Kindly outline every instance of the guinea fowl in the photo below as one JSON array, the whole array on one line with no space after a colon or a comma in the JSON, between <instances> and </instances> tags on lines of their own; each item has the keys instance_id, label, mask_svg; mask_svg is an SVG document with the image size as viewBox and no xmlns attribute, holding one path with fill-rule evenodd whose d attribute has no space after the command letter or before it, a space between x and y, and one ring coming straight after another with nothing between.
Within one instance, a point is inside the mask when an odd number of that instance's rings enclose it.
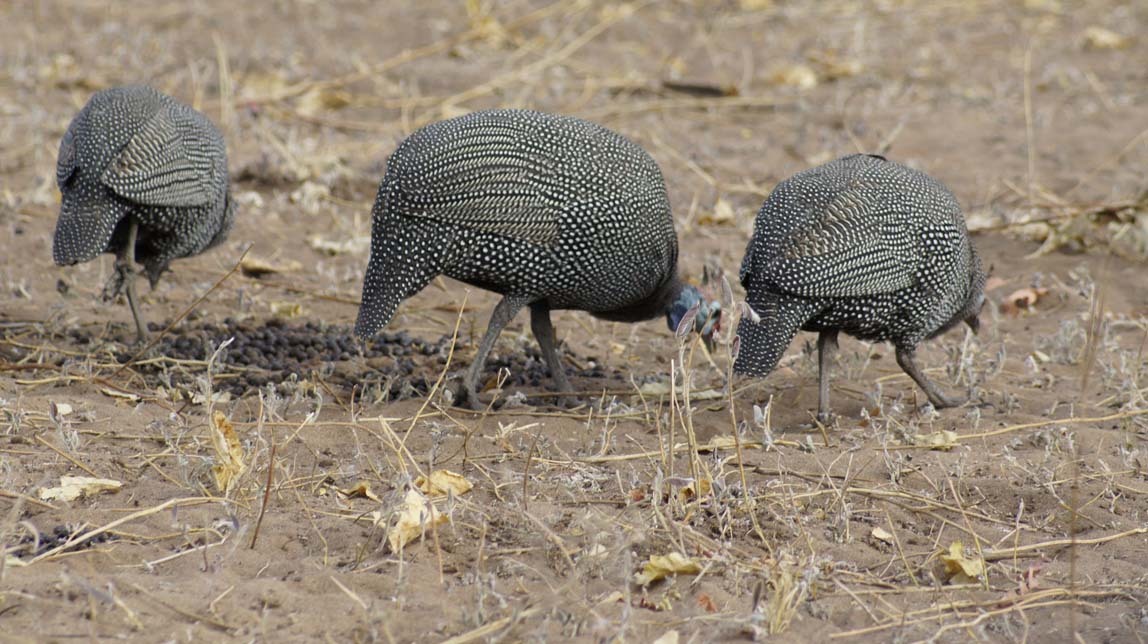
<instances>
[{"instance_id":1,"label":"guinea fowl","mask_svg":"<svg viewBox=\"0 0 1148 644\"><path fill-rule=\"evenodd\" d=\"M680 280L677 271L678 243L660 168L642 148L615 132L581 119L526 110L490 110L429 124L404 140L390 158L374 204L371 252L355 331L359 336L371 336L389 323L401 301L417 293L440 273L501 295L472 364L464 376L462 396L477 407L477 388L488 354L501 331L524 306L530 309L532 330L556 385L564 392L572 390L557 353L550 311L561 309L584 310L601 319L630 322L650 319L664 314L673 330L688 313L696 310L695 328L708 339L720 315L718 303Z\"/></svg>"},{"instance_id":2,"label":"guinea fowl","mask_svg":"<svg viewBox=\"0 0 1148 644\"><path fill-rule=\"evenodd\" d=\"M851 155L802 172L778 184L758 213L739 275L747 295L747 302L761 320L742 319L737 329L741 347L733 369L740 374L768 376L798 330L819 332L819 420L829 419L828 370L840 331L866 341L889 341L894 345L899 366L919 385L935 408L955 406L961 402L943 394L918 366L914 353L920 342L943 333L963 321L975 332L979 327L978 316L984 302L985 273L969 237L958 202L945 186L923 173L875 155Z\"/></svg>"},{"instance_id":3,"label":"guinea fowl","mask_svg":"<svg viewBox=\"0 0 1148 644\"><path fill-rule=\"evenodd\" d=\"M88 261L105 252L116 254L115 272L103 291L106 301L125 291L140 342L147 336L135 292L133 263L140 262L153 288L173 260L196 255L222 242L233 224L234 210L230 196L226 149L220 132L199 112L148 86L134 85L98 91L71 122L60 144L56 179L63 198L53 243L53 258L57 265L71 265Z\"/></svg>"}]
</instances>

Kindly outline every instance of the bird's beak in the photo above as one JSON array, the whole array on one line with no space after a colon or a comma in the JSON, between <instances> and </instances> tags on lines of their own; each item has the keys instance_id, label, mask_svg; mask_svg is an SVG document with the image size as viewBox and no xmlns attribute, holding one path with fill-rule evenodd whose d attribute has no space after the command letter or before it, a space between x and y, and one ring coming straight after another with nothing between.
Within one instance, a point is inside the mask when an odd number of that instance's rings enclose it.
<instances>
[{"instance_id":1,"label":"bird's beak","mask_svg":"<svg viewBox=\"0 0 1148 644\"><path fill-rule=\"evenodd\" d=\"M979 317L977 314L965 319L966 323L973 332L975 334L979 334L980 324Z\"/></svg>"}]
</instances>

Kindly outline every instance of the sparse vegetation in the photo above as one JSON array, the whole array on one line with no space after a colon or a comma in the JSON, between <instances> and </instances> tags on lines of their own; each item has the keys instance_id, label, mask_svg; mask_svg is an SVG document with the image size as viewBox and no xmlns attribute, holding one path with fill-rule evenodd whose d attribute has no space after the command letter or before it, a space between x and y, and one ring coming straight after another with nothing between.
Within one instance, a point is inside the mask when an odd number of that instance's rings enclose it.
<instances>
[{"instance_id":1,"label":"sparse vegetation","mask_svg":"<svg viewBox=\"0 0 1148 644\"><path fill-rule=\"evenodd\" d=\"M1148 9L1135 2L783 2L779 0L537 3L532 0L400 3L121 3L18 0L0 5L0 178L0 634L16 642L88 639L414 641L1109 641L1148 641L1148 401L1148 288L1144 284L1148 142L1145 114ZM349 339L371 235L369 211L387 153L418 125L476 108L525 105L597 120L643 144L663 168L680 232L683 273L700 277L706 258L735 275L758 207L777 180L850 151L880 151L942 179L961 200L990 276L980 335L953 332L920 349L931 379L974 402L937 413L895 364L891 348L843 339L833 375L834 425L816 423L816 358L797 341L768 380L731 380L733 319L709 356L694 336L671 337L660 322L621 326L566 312L558 324L576 398L559 399L522 315L505 330L487 365L487 408L475 413L451 405L458 370L469 364L495 297L442 279L402 306L391 335L362 350ZM138 353L129 310L97 301L113 258L92 261L89 276L51 266L50 235L59 204L53 176L57 143L75 110L98 88L142 80L212 117L227 138L238 216L229 243L184 263L145 299L155 345ZM734 279L722 308L739 313L740 289Z\"/></svg>"}]
</instances>

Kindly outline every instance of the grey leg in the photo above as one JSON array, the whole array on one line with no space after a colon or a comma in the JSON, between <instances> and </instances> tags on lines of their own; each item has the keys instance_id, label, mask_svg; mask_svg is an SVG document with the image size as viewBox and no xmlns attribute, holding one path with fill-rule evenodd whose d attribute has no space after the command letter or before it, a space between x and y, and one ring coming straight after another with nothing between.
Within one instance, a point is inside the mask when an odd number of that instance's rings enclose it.
<instances>
[{"instance_id":1,"label":"grey leg","mask_svg":"<svg viewBox=\"0 0 1148 644\"><path fill-rule=\"evenodd\" d=\"M897 347L896 352L896 358L899 365L916 383L926 394L931 404L937 409L960 406L965 400L946 397L925 375L918 367L915 360L915 350Z\"/></svg>"},{"instance_id":2,"label":"grey leg","mask_svg":"<svg viewBox=\"0 0 1148 644\"><path fill-rule=\"evenodd\" d=\"M136 272L134 268L135 258L135 248L138 231L138 222L133 218L129 216L127 241L117 254L115 265L115 272L105 287L103 295L104 299L113 299L121 292L125 292L137 331L137 343L143 344L147 336L146 327L140 314L135 285Z\"/></svg>"},{"instance_id":3,"label":"grey leg","mask_svg":"<svg viewBox=\"0 0 1148 644\"><path fill-rule=\"evenodd\" d=\"M567 378L564 367L557 352L554 330L550 318L550 310L546 302L537 302L530 305L531 315L531 327L558 390L562 392L571 392L572 388Z\"/></svg>"},{"instance_id":4,"label":"grey leg","mask_svg":"<svg viewBox=\"0 0 1148 644\"><path fill-rule=\"evenodd\" d=\"M821 331L818 337L819 371L819 397L818 420L823 423L828 423L831 417L829 398L830 391L829 382L829 373L833 356L838 347L838 331Z\"/></svg>"},{"instance_id":5,"label":"grey leg","mask_svg":"<svg viewBox=\"0 0 1148 644\"><path fill-rule=\"evenodd\" d=\"M484 368L487 357L495 342L503 329L528 302L527 298L504 296L495 308L491 316L489 323L474 360L464 376L464 395L472 409L479 409L481 405L477 395L477 385Z\"/></svg>"}]
</instances>

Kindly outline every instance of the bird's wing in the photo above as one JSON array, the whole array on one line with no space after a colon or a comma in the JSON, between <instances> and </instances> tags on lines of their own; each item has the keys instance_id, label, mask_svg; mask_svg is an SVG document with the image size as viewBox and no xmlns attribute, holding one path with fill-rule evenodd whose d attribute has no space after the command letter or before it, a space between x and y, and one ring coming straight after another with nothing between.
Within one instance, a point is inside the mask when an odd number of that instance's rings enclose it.
<instances>
[{"instance_id":1,"label":"bird's wing","mask_svg":"<svg viewBox=\"0 0 1148 644\"><path fill-rule=\"evenodd\" d=\"M825 205L816 207L803 226L789 232L765 267L762 277L779 289L792 294L807 297L853 297L896 291L913 285L922 258L922 227L920 219L909 210L882 201L876 191L863 190L859 186L838 193Z\"/></svg>"},{"instance_id":2,"label":"bird's wing","mask_svg":"<svg viewBox=\"0 0 1148 644\"><path fill-rule=\"evenodd\" d=\"M221 162L219 151L220 146L213 129L197 122L193 114L184 113L176 105L162 105L103 171L101 181L119 196L143 204L155 206L184 207L200 206L211 202L216 196L213 186L220 171L215 165Z\"/></svg>"},{"instance_id":3,"label":"bird's wing","mask_svg":"<svg viewBox=\"0 0 1148 644\"><path fill-rule=\"evenodd\" d=\"M446 223L477 231L496 234L542 245L551 245L558 236L560 214L569 198L563 196L563 184L553 171L556 161L552 155L531 146L515 131L498 129L497 124L485 123L480 128L460 129L438 139L435 145L420 146L415 150L400 148L389 162L396 165L386 190L386 207L395 214Z\"/></svg>"}]
</instances>

